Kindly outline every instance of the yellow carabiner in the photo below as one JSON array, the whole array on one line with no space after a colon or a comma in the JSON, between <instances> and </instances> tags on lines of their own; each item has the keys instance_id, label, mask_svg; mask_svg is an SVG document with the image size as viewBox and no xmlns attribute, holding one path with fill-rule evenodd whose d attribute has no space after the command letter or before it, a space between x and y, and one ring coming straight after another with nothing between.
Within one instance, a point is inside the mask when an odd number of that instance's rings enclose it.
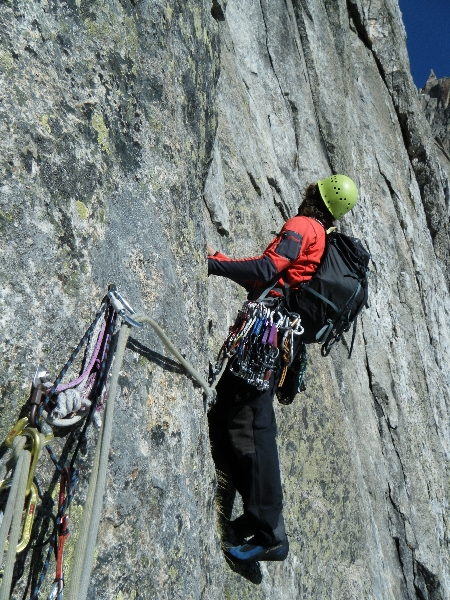
<instances>
[{"instance_id":1,"label":"yellow carabiner","mask_svg":"<svg viewBox=\"0 0 450 600\"><path fill-rule=\"evenodd\" d=\"M39 431L35 428L27 427L23 430L21 435L28 437L31 441L31 446L30 450L31 454L31 461L29 473L26 490L26 495L27 497L30 493L33 482L37 464L41 449L41 440Z\"/></svg>"},{"instance_id":2,"label":"yellow carabiner","mask_svg":"<svg viewBox=\"0 0 450 600\"><path fill-rule=\"evenodd\" d=\"M17 547L17 552L20 552L26 548L30 541L33 523L36 510L38 495L37 488L33 481L31 486L30 493L27 500L25 507L25 517L23 526L22 535Z\"/></svg>"},{"instance_id":3,"label":"yellow carabiner","mask_svg":"<svg viewBox=\"0 0 450 600\"><path fill-rule=\"evenodd\" d=\"M17 553L21 552L26 548L30 541L32 528L34 519L38 496L37 486L33 482L30 491L24 507L24 516L23 520L22 533L17 546ZM0 491L10 488L12 484L13 479L8 479L0 482ZM8 548L8 540L5 544L5 552Z\"/></svg>"},{"instance_id":4,"label":"yellow carabiner","mask_svg":"<svg viewBox=\"0 0 450 600\"><path fill-rule=\"evenodd\" d=\"M21 434L25 427L27 427L28 423L28 418L26 417L19 420L14 427L7 436L4 442L5 445L9 448L13 447L12 446L13 441L16 436Z\"/></svg>"},{"instance_id":5,"label":"yellow carabiner","mask_svg":"<svg viewBox=\"0 0 450 600\"><path fill-rule=\"evenodd\" d=\"M5 440L5 445L11 448L15 437L22 435L28 439L25 448L29 450L31 454L31 460L27 482L25 497L24 513L21 537L16 548L18 553L24 550L29 543L35 514L38 496L38 492L34 480L37 464L41 450L41 435L37 428L28 426L28 418L21 418L7 436ZM10 488L13 480L11 478L0 482L0 492ZM43 441L44 445L50 442L53 437L53 433L48 433ZM7 550L8 544L6 541L5 550Z\"/></svg>"}]
</instances>

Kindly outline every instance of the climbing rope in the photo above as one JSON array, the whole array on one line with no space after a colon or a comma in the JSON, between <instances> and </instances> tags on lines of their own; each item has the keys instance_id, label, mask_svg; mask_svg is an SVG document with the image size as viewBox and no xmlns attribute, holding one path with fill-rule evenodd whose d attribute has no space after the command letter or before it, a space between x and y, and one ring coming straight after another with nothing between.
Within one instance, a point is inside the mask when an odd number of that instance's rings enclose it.
<instances>
[{"instance_id":1,"label":"climbing rope","mask_svg":"<svg viewBox=\"0 0 450 600\"><path fill-rule=\"evenodd\" d=\"M215 393L214 388L210 387L208 383L188 361L183 357L170 340L162 328L150 317L144 314L134 315L134 319L139 323L145 323L151 326L166 347L177 359L189 374L204 390L207 397L214 397Z\"/></svg>"},{"instance_id":2,"label":"climbing rope","mask_svg":"<svg viewBox=\"0 0 450 600\"><path fill-rule=\"evenodd\" d=\"M114 407L117 389L118 380L125 352L126 344L132 328L125 322L121 328L116 348L114 364L112 370L102 429L101 430L89 483L88 493L84 509L75 551L75 558L72 568L70 585L67 596L68 600L81 600L86 597L89 584L93 561L96 541L100 519L107 473L107 468L113 424Z\"/></svg>"},{"instance_id":3,"label":"climbing rope","mask_svg":"<svg viewBox=\"0 0 450 600\"><path fill-rule=\"evenodd\" d=\"M25 457L21 454L20 454L16 464L13 476L10 482L10 490L7 503L5 508L0 526L0 565L2 565L5 546L7 539L11 523L14 510L19 482L20 474L22 470L22 464ZM25 438L19 437L16 443L16 448L18 451L17 443L21 444L20 450L22 450L25 444Z\"/></svg>"},{"instance_id":4,"label":"climbing rope","mask_svg":"<svg viewBox=\"0 0 450 600\"><path fill-rule=\"evenodd\" d=\"M0 528L0 547L3 551L9 530L9 543L0 593L0 600L7 600L9 596L15 557L20 533L24 500L31 492L34 474L41 447L45 446L61 478L56 527L49 539L49 546L42 571L31 595L31 600L36 600L48 570L52 553L56 553L56 574L48 599L62 598L64 583L62 565L64 544L68 536L68 513L78 476L74 464L80 448L86 439L86 430L102 400L102 392L105 388L111 356L110 342L118 315L122 320L114 355L103 419L95 452L91 475L75 550L75 557L67 597L71 600L85 600L89 584L106 483L108 461L113 427L114 408L120 371L132 326L141 328L144 323L150 325L168 350L203 389L207 398L214 399L218 379L210 386L204 378L180 353L160 326L150 317L143 314L137 315L112 285L108 294L91 324L52 385L45 381L48 375L43 368L39 369L33 382L32 415L33 427L27 427L28 419L19 420L20 427L12 432L15 446L26 437L31 439L32 451L22 449L11 481L8 501ZM56 458L48 442L52 434L46 436L36 428L43 427L43 418L53 425L61 426L73 424L73 417L51 418L49 407L50 401L59 406L52 398L88 381L90 404L88 412L80 417L87 417L69 465L63 467ZM88 346L81 375L68 384L60 383L80 351L87 342ZM220 376L226 368L228 356L223 363ZM95 379L92 372L95 364ZM105 322L100 325L103 316Z\"/></svg>"},{"instance_id":5,"label":"climbing rope","mask_svg":"<svg viewBox=\"0 0 450 600\"><path fill-rule=\"evenodd\" d=\"M71 600L84 600L87 594L93 562L97 535L100 521L107 474L107 468L112 431L114 409L118 380L131 327L128 323L123 323L119 334L106 404L103 425L96 451L85 505L75 550L75 556L67 598ZM145 323L150 325L169 351L176 357L186 370L200 385L204 390L207 397L215 396L215 391L189 362L185 360L159 325L149 316L142 314L132 316L137 323Z\"/></svg>"},{"instance_id":6,"label":"climbing rope","mask_svg":"<svg viewBox=\"0 0 450 600\"><path fill-rule=\"evenodd\" d=\"M78 473L74 466L79 451L86 438L87 429L98 407L106 381L107 373L107 364L109 360L110 343L116 320L116 311L112 309L106 317L107 324L105 333L103 350L101 354L101 360L96 385L93 390L92 401L86 420L71 459L69 467L63 468L47 444L46 448L61 477L66 473L68 490L64 503L60 502L56 520L58 529L52 534L48 551L39 579L34 589L30 600L37 600L40 589L45 579L54 548L56 553L57 569L56 576L49 599L53 593L62 594L64 583L62 571L62 558L59 553L63 551L63 546L59 545L58 534L66 529L63 525L67 525L68 520L65 514L69 509L74 495L74 489L78 480ZM57 538L58 543L55 547Z\"/></svg>"},{"instance_id":7,"label":"climbing rope","mask_svg":"<svg viewBox=\"0 0 450 600\"><path fill-rule=\"evenodd\" d=\"M6 541L9 531L9 537L1 588L0 589L0 600L9 600L15 560L20 535L22 520L22 513L25 499L31 461L31 451L24 449L26 439L22 435L18 439L14 440L14 453L19 452L12 482L11 488L0 531L0 565L2 564Z\"/></svg>"},{"instance_id":8,"label":"climbing rope","mask_svg":"<svg viewBox=\"0 0 450 600\"><path fill-rule=\"evenodd\" d=\"M29 451L23 450L21 454L22 459L19 465L19 471L17 491L14 506L14 510L12 519L7 554L6 552L5 564L2 582L2 586L0 590L0 600L9 600L15 560L20 534L22 518L23 502L25 498L25 494L28 476L28 470L30 465L31 455Z\"/></svg>"},{"instance_id":9,"label":"climbing rope","mask_svg":"<svg viewBox=\"0 0 450 600\"><path fill-rule=\"evenodd\" d=\"M6 550L5 566L0 593L0 600L10 598L10 590L16 554L26 548L30 541L33 522L37 502L38 494L34 479L37 463L44 444L49 440L52 434L45 435L39 432L35 428L27 427L29 419L25 418L19 420L5 440L5 446L13 448L13 456L16 460L12 478L0 482L0 490L10 489L2 523L0 529L0 565L2 564L4 551ZM6 542L9 531L9 540Z\"/></svg>"}]
</instances>

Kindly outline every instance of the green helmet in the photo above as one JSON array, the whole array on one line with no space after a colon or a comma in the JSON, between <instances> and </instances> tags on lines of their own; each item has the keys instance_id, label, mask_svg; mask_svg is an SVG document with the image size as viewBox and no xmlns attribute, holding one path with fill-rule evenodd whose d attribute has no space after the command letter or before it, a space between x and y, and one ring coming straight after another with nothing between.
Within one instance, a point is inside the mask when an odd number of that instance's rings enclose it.
<instances>
[{"instance_id":1,"label":"green helmet","mask_svg":"<svg viewBox=\"0 0 450 600\"><path fill-rule=\"evenodd\" d=\"M356 185L350 178L344 175L333 175L325 179L318 181L318 188L321 196L326 206L335 219L339 219L352 209L357 202L358 192Z\"/></svg>"}]
</instances>

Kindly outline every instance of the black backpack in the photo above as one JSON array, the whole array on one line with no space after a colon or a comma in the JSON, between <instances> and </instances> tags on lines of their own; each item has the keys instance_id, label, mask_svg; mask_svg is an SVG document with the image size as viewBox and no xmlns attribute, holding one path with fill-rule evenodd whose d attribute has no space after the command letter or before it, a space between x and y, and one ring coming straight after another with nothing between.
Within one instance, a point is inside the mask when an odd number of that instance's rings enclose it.
<instances>
[{"instance_id":1,"label":"black backpack","mask_svg":"<svg viewBox=\"0 0 450 600\"><path fill-rule=\"evenodd\" d=\"M335 342L340 340L343 332L348 331L353 323L353 334L349 353L351 357L356 329L356 318L367 303L368 297L368 280L370 255L359 240L334 231L328 235L325 250L318 269L311 279L303 284L296 290L291 291L289 301L291 310L300 314L304 333L301 338L306 344L316 342L322 345L321 354L327 356Z\"/></svg>"}]
</instances>

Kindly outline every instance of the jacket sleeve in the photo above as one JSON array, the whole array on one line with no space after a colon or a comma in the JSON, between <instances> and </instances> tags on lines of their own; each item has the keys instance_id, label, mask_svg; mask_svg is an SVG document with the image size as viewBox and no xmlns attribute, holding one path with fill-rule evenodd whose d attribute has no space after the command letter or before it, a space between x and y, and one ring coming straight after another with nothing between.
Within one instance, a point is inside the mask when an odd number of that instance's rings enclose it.
<instances>
[{"instance_id":1,"label":"jacket sleeve","mask_svg":"<svg viewBox=\"0 0 450 600\"><path fill-rule=\"evenodd\" d=\"M282 272L292 261L296 260L300 253L302 241L302 236L300 232L289 228L290 221L286 222L280 233L269 245L261 256L256 257L233 260L220 253L208 258L208 274L223 276L243 285L243 281L247 284L251 282L270 282L274 280L278 274Z\"/></svg>"}]
</instances>

